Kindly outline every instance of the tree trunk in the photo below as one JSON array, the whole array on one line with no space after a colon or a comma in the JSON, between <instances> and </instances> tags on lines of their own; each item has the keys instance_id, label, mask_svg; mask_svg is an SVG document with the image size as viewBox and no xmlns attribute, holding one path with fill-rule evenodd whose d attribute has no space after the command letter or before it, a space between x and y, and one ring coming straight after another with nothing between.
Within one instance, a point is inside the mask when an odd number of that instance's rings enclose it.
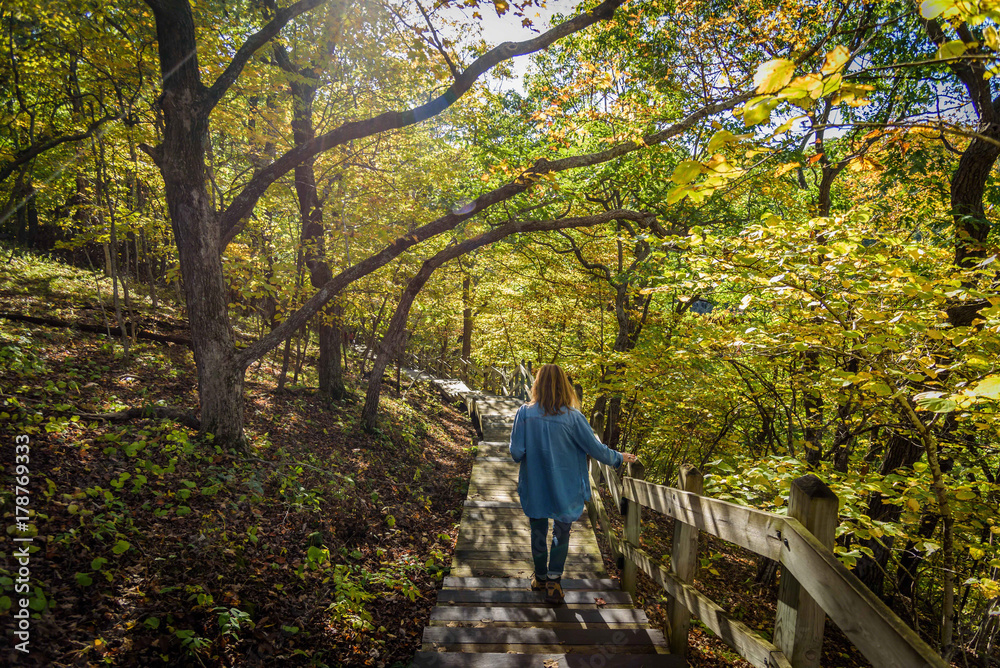
<instances>
[{"instance_id":1,"label":"tree trunk","mask_svg":"<svg viewBox=\"0 0 1000 668\"><path fill-rule=\"evenodd\" d=\"M469 362L471 355L471 350L473 327L473 318L471 288L471 279L467 274L463 279L462 287L463 313L462 352L461 350L462 363L463 381L469 382Z\"/></svg>"},{"instance_id":2,"label":"tree trunk","mask_svg":"<svg viewBox=\"0 0 1000 668\"><path fill-rule=\"evenodd\" d=\"M986 239L990 230L990 224L986 216L983 200L987 180L1000 153L1000 146L981 138L974 138L963 153L951 181L951 202L955 228L955 264L961 267L973 266L986 256ZM978 132L995 141L1000 139L1000 125L990 124Z\"/></svg>"},{"instance_id":3,"label":"tree trunk","mask_svg":"<svg viewBox=\"0 0 1000 668\"><path fill-rule=\"evenodd\" d=\"M164 179L165 195L179 257L194 356L198 373L202 433L213 433L217 444L243 447L243 400L244 370L236 364L235 337L229 319L226 287L220 253L220 230L206 187L205 147L208 131L207 89L200 80L194 21L187 0L158 0L149 4L155 15L163 88L160 103L164 120L163 144L151 151Z\"/></svg>"},{"instance_id":4,"label":"tree trunk","mask_svg":"<svg viewBox=\"0 0 1000 668\"><path fill-rule=\"evenodd\" d=\"M327 260L322 202L318 198L313 159L307 159L294 168L295 185L302 225L300 238L305 264L309 270L311 287L319 289L334 276ZM346 395L340 354L341 322L342 309L332 301L322 312L318 335L319 354L318 361L319 390L336 400L343 399ZM309 67L296 71L283 48L278 48L275 53L282 68L295 76L290 85L293 98L293 138L297 147L315 139L315 134L312 119L312 107L318 85L313 67Z\"/></svg>"},{"instance_id":5,"label":"tree trunk","mask_svg":"<svg viewBox=\"0 0 1000 668\"><path fill-rule=\"evenodd\" d=\"M873 551L874 559L864 556L857 561L856 574L875 595L883 596L884 578L893 543L892 537L884 535L880 542L874 539L858 541L860 545L867 546ZM893 434L888 442L880 470L881 475L887 475L899 468L910 468L923 455L923 449L920 445L898 434ZM883 495L879 493L872 493L869 498L867 515L874 521L897 522L902 510L898 505L885 504Z\"/></svg>"}]
</instances>

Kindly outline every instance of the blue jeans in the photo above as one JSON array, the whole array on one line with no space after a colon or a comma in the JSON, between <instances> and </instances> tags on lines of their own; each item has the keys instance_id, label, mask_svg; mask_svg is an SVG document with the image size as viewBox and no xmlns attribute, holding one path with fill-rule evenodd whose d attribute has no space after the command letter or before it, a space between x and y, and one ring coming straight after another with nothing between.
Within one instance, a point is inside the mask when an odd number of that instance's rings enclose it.
<instances>
[{"instance_id":1,"label":"blue jeans","mask_svg":"<svg viewBox=\"0 0 1000 668\"><path fill-rule=\"evenodd\" d=\"M535 573L538 578L557 579L561 577L568 553L571 523L553 520L553 534L551 552L546 547L549 518L529 518L531 542L531 550Z\"/></svg>"}]
</instances>

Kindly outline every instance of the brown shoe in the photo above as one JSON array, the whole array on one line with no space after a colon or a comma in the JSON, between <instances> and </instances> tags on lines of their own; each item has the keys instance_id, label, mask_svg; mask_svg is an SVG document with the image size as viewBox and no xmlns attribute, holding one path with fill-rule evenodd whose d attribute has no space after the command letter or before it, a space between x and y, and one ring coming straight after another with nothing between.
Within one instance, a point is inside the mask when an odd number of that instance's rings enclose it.
<instances>
[{"instance_id":1,"label":"brown shoe","mask_svg":"<svg viewBox=\"0 0 1000 668\"><path fill-rule=\"evenodd\" d=\"M547 580L545 578L541 578L533 573L531 581L531 590L538 591L546 589L546 584Z\"/></svg>"},{"instance_id":2,"label":"brown shoe","mask_svg":"<svg viewBox=\"0 0 1000 668\"><path fill-rule=\"evenodd\" d=\"M547 580L545 584L546 586L546 592L545 601L549 603L557 605L563 603L564 599L563 589L559 580Z\"/></svg>"}]
</instances>

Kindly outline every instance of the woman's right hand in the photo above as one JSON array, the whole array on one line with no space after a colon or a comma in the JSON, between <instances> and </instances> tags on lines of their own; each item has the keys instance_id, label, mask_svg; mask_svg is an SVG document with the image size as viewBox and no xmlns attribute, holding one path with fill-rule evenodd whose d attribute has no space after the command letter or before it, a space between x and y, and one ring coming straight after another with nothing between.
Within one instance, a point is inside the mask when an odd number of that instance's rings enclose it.
<instances>
[{"instance_id":1,"label":"woman's right hand","mask_svg":"<svg viewBox=\"0 0 1000 668\"><path fill-rule=\"evenodd\" d=\"M638 461L638 457L634 454L630 453L622 453L623 457L623 464L632 463Z\"/></svg>"}]
</instances>

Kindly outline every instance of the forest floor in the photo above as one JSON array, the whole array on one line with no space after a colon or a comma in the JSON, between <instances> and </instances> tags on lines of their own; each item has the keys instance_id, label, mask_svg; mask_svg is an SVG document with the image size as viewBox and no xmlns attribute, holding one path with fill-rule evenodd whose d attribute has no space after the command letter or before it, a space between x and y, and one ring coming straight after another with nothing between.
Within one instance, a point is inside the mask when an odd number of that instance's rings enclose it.
<instances>
[{"instance_id":1,"label":"forest floor","mask_svg":"<svg viewBox=\"0 0 1000 668\"><path fill-rule=\"evenodd\" d=\"M195 366L187 346L140 341L125 354L120 341L95 334L0 319L0 470L8 481L16 474L14 446L28 436L27 509L31 513L30 596L30 654L15 651L11 616L17 566L6 546L0 570L0 618L5 618L0 655L6 665L403 666L413 656L450 560L474 456L471 426L462 412L422 386L385 389L381 432L372 436L361 431L358 380L349 377L353 398L334 403L301 384L277 393L278 359L270 357L247 374L247 454L228 451L169 420L141 419L121 423L81 416L157 404L194 410L197 406ZM0 268L0 301L3 312L103 324L93 275L18 256ZM186 329L168 302L152 312L146 299L131 295L145 330L175 334ZM12 488L5 485L2 498L5 531L16 536Z\"/></svg>"},{"instance_id":2,"label":"forest floor","mask_svg":"<svg viewBox=\"0 0 1000 668\"><path fill-rule=\"evenodd\" d=\"M452 554L474 457L473 432L464 414L421 385L384 386L382 432L372 435L359 429L361 381L348 375L352 397L340 403L324 399L308 386L316 381L304 373L282 393L275 386L281 362L275 354L249 370L246 389L249 454L227 451L169 420L142 419L121 423L86 416L157 404L193 410L197 407L195 366L188 346L139 340L126 355L119 339L70 329L0 319L0 470L6 479L15 479L17 436L29 436L28 495L33 537L30 559L30 654L14 651L11 612L15 591L15 562L5 546L0 573L0 616L4 625L0 654L8 665L77 666L405 666L416 650ZM109 292L97 293L95 275L27 257L16 257L0 267L0 311L102 326ZM696 586L740 620L769 639L773 629L777 588L754 585L755 556L709 537L703 540ZM696 620L690 633L689 664L694 668L746 667L750 665ZM187 327L169 300L152 309L145 296L131 295L144 331L183 336ZM852 668L870 665L838 629L827 623L823 665ZM666 598L659 586L640 573L638 601L655 625L664 629ZM651 553L668 554L673 521L646 513L642 543ZM11 486L1 495L4 529L13 536L16 517ZM609 574L618 571L606 555Z\"/></svg>"}]
</instances>

